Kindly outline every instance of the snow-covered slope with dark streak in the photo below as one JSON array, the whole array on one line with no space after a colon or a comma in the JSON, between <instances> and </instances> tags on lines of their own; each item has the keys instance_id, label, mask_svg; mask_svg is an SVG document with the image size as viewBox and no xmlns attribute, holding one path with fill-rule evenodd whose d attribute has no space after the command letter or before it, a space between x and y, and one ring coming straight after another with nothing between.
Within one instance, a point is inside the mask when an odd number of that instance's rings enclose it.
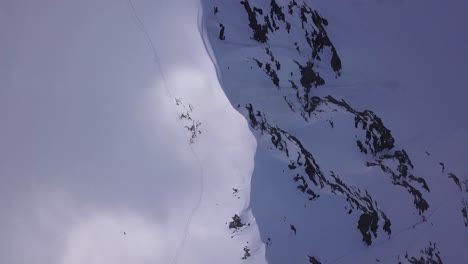
<instances>
[{"instance_id":1,"label":"snow-covered slope with dark streak","mask_svg":"<svg viewBox=\"0 0 468 264\"><path fill-rule=\"evenodd\" d=\"M334 21L322 14L322 9L333 15L333 5L316 1L284 0L261 1L257 0L225 1L203 0L205 40L217 69L221 84L230 101L247 120L258 141L254 173L252 177L250 206L266 248L266 260L270 263L467 263L468 255L463 246L468 244L468 187L467 168L455 162L456 173L434 157L451 157L446 153L430 153L424 142L410 143L407 138L423 136L418 130L392 120L398 135L406 134L402 143L381 115L390 117L404 114L404 106L414 98L401 99L402 109L380 107L375 112L368 107L396 96L386 91L379 92L377 83L375 87L352 74L352 67L360 63L342 59L339 47L347 46L346 42L336 43L332 36L348 35L343 26L332 27ZM354 16L348 15L349 23L360 22ZM466 124L462 122L458 128L466 131ZM458 136L460 144L466 144L466 139ZM242 212L232 212L241 216L237 221L242 222Z\"/></svg>"}]
</instances>

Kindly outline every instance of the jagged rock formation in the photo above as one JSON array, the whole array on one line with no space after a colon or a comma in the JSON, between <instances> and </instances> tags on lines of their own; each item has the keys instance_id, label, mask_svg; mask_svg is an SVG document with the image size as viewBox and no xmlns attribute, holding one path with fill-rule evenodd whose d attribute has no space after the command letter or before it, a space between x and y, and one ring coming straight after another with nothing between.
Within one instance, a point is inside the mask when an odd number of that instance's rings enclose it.
<instances>
[{"instance_id":1,"label":"jagged rock formation","mask_svg":"<svg viewBox=\"0 0 468 264\"><path fill-rule=\"evenodd\" d=\"M448 178L452 179L459 189L461 192L462 190L462 188L461 183L459 179L456 175L452 173L448 173Z\"/></svg>"},{"instance_id":2,"label":"jagged rock formation","mask_svg":"<svg viewBox=\"0 0 468 264\"><path fill-rule=\"evenodd\" d=\"M232 217L232 220L229 224L229 229L234 229L236 231L245 226L245 225L242 221L239 215L237 214L236 214Z\"/></svg>"},{"instance_id":3,"label":"jagged rock formation","mask_svg":"<svg viewBox=\"0 0 468 264\"><path fill-rule=\"evenodd\" d=\"M304 1L301 5L295 0L289 1L287 8L287 14L283 12L284 6L279 6L275 0L270 1L270 12L264 11L261 7L252 6L248 0L244 0L240 2L244 7L249 19L249 26L253 32L252 40L253 39L261 43L265 43L269 40L268 36L279 30L286 30L289 34L291 31L291 25L298 19L296 14L299 14L300 21L305 40L309 47L311 58L309 72L315 74L312 69L314 61L321 61L320 53L323 53L325 48L329 49L332 54L330 64L334 72L339 75L342 67L340 59L334 46L329 38L325 27L328 26L328 21L320 15L317 11L312 9Z\"/></svg>"},{"instance_id":4,"label":"jagged rock formation","mask_svg":"<svg viewBox=\"0 0 468 264\"><path fill-rule=\"evenodd\" d=\"M429 246L425 248L420 250L419 254L421 255L416 257L415 256L411 256L410 257L408 253L405 254L403 262L402 260L398 260L398 264L408 263L413 264L443 264L440 251L438 249L437 251L436 243L429 242Z\"/></svg>"},{"instance_id":5,"label":"jagged rock formation","mask_svg":"<svg viewBox=\"0 0 468 264\"><path fill-rule=\"evenodd\" d=\"M276 194L289 195L294 198L285 197L294 209L283 208L281 212L271 205L276 217L284 219L277 225L285 225L286 233L275 230L277 226L265 224L263 236L267 249L267 255L275 256L272 263L280 263L285 260L275 252L275 246L294 244L296 248L301 248L310 241L317 242L297 220L288 220L298 214L302 221L320 225L318 216L324 212L333 217L339 216L342 222L352 222L353 231L367 248L383 244L421 225L434 225L432 217L440 207L440 202L434 203L439 183L426 168L422 168L418 153L402 144L381 117L386 116L346 98L326 84L337 83L343 74L341 57L328 31L333 23L312 6L311 2L291 0L277 1L242 0L235 4L226 4L231 9L236 8L242 15L234 19L219 12L214 15L217 25L222 24L230 34L228 39L214 42L214 52L218 65L221 79L227 80L224 87L232 103L246 119L259 144L258 159L267 162L256 164L259 172L269 175L253 175L267 182L272 178L288 179L295 194L290 194L286 186L274 186L274 192L263 206L270 206L270 200L284 203ZM464 225L468 227L468 198L463 192L463 179L450 172L444 180L453 182L462 195L461 215ZM303 259L312 263L331 262L319 253L301 252ZM424 158L431 159L438 154L423 150ZM327 144L335 151L345 151L336 154L337 158L328 153ZM426 263L419 260L408 257L409 263ZM401 203L406 208L402 212L394 203ZM320 207L322 203L333 204L333 207ZM373 256L372 261L380 262L381 257ZM440 162L444 174L448 166ZM276 221L268 215L263 221ZM351 159L345 167L338 164ZM327 244L332 248L336 240ZM275 170L268 168L273 162ZM332 231L327 229L325 237ZM319 208L324 211L313 211Z\"/></svg>"},{"instance_id":6,"label":"jagged rock formation","mask_svg":"<svg viewBox=\"0 0 468 264\"><path fill-rule=\"evenodd\" d=\"M179 119L183 121L184 125L184 126L189 133L190 135L190 144L194 143L198 136L202 134L202 132L200 128L202 124L199 120L193 119L192 114L193 116L193 113L194 107L190 104L187 105L183 103L181 98L177 98L176 97L175 102L178 107L179 111Z\"/></svg>"},{"instance_id":7,"label":"jagged rock formation","mask_svg":"<svg viewBox=\"0 0 468 264\"><path fill-rule=\"evenodd\" d=\"M309 262L312 264L320 264L322 263L315 258L316 257L308 256L309 258Z\"/></svg>"},{"instance_id":8,"label":"jagged rock formation","mask_svg":"<svg viewBox=\"0 0 468 264\"><path fill-rule=\"evenodd\" d=\"M377 204L372 198L367 191L363 192L357 187L348 185L333 172L329 174L323 173L312 155L301 142L298 138L277 126L272 126L267 120L264 114L259 111L254 109L252 105L248 104L245 108L249 119L250 126L259 132L260 136L266 136L270 137L271 143L278 151L282 152L289 161L288 168L292 173L294 182L296 182L298 190L305 194L310 202L318 199L323 192L342 196L350 205L349 215L355 210L361 212L357 226L362 235L362 240L368 245L372 245L372 236L377 238L377 231L380 221L383 230L389 235L391 234L391 222L383 211L377 208Z\"/></svg>"},{"instance_id":9,"label":"jagged rock formation","mask_svg":"<svg viewBox=\"0 0 468 264\"><path fill-rule=\"evenodd\" d=\"M274 85L281 89L282 94L286 101L290 102L294 98L298 99L296 103L290 105L292 110L299 109L301 114L305 119L309 118L313 108L312 89L325 85L325 79L321 76L321 72L326 73L327 70L332 70L336 76L340 76L342 67L340 58L325 29L329 22L304 2L300 4L294 0L289 2L287 6L287 14L282 11L286 10L286 6L281 6L275 1L271 1L268 12L260 7L252 6L248 0L240 1L244 7L249 19L249 26L253 32L253 39L268 46L264 49L267 56L265 59L260 58L252 58L260 69L269 77ZM299 41L294 42L295 48L298 52L302 60L288 59L285 58L280 61L275 54L280 50L276 45L268 45L269 41L269 36L282 31L291 34L291 25L300 25L302 26L293 28L296 34L303 34L303 39ZM279 77L281 70L283 64L289 65L294 64L299 74L294 75L291 71L289 77L282 83ZM289 84L294 91L284 89ZM329 64L323 64L328 59ZM276 65L273 69L272 64Z\"/></svg>"},{"instance_id":10,"label":"jagged rock formation","mask_svg":"<svg viewBox=\"0 0 468 264\"><path fill-rule=\"evenodd\" d=\"M421 215L429 208L429 204L427 202L423 197L422 192L415 186L410 183L415 182L419 183L424 190L428 192L430 191L428 186L423 178L414 176L413 174L408 174L408 170L414 168L405 150L397 150L390 154L386 154L377 159L375 163L369 162L366 164L369 166L380 166L382 171L390 175L394 185L398 185L404 187L414 198L413 202L415 206L418 210ZM390 164L395 164L395 160L399 164L393 169L389 166L384 164L387 162Z\"/></svg>"},{"instance_id":11,"label":"jagged rock formation","mask_svg":"<svg viewBox=\"0 0 468 264\"><path fill-rule=\"evenodd\" d=\"M248 246L246 246L243 248L244 254L242 258L242 260L245 260L251 256L250 249Z\"/></svg>"},{"instance_id":12,"label":"jagged rock formation","mask_svg":"<svg viewBox=\"0 0 468 264\"><path fill-rule=\"evenodd\" d=\"M464 199L462 201L462 214L465 227L467 227L468 229L468 200Z\"/></svg>"},{"instance_id":13,"label":"jagged rock formation","mask_svg":"<svg viewBox=\"0 0 468 264\"><path fill-rule=\"evenodd\" d=\"M458 189L459 192L461 196L461 213L464 225L468 228L468 178L465 178L462 182L458 176L452 173L447 173L448 178L451 179Z\"/></svg>"},{"instance_id":14,"label":"jagged rock formation","mask_svg":"<svg viewBox=\"0 0 468 264\"><path fill-rule=\"evenodd\" d=\"M317 97L314 97L313 103L314 109L322 102L332 104L339 106L344 110L354 115L354 123L356 129L359 128L365 132L365 147L359 139L357 142L360 151L366 154L371 152L374 156L386 150L393 149L395 141L389 129L384 126L382 121L374 112L367 110L360 112L354 109L343 100L339 101L331 96L327 96L324 100Z\"/></svg>"}]
</instances>

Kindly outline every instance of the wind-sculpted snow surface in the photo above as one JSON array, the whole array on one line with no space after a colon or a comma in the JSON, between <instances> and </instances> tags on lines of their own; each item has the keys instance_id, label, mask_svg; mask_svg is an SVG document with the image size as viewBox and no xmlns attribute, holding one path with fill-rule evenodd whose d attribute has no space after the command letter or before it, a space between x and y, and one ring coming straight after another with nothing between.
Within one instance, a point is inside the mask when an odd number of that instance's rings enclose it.
<instances>
[{"instance_id":1,"label":"wind-sculpted snow surface","mask_svg":"<svg viewBox=\"0 0 468 264\"><path fill-rule=\"evenodd\" d=\"M451 172L441 178L439 161L435 160L436 153L428 153L426 145L415 145L398 139L385 117L396 112L403 114L398 108L373 110L366 106L385 100L378 92L368 93L366 86L360 91L346 74L348 65L359 65L358 61L343 61L339 47L347 46L346 42L335 42L334 37L350 34L333 25L334 21L321 13L321 8L331 15L338 6L316 1L276 0L263 1L257 0L225 1L203 0L205 36L206 46L212 57L223 89L231 102L248 122L258 142L251 185L250 206L266 248L267 263L441 263L445 261L462 264L468 260L467 253L455 245L468 242L467 223L467 199L463 189L463 180ZM229 226L238 234L250 229L236 214ZM397 135L405 134L416 136L413 128L397 125ZM349 24L359 20L350 15ZM342 87L353 87L347 91Z\"/></svg>"}]
</instances>

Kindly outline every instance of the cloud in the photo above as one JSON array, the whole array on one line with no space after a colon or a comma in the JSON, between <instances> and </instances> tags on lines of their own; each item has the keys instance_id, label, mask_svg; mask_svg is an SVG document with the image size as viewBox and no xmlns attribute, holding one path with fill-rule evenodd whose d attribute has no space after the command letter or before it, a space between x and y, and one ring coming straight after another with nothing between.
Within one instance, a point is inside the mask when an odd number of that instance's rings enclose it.
<instances>
[{"instance_id":1,"label":"cloud","mask_svg":"<svg viewBox=\"0 0 468 264\"><path fill-rule=\"evenodd\" d=\"M64 255L60 263L67 264L76 264L87 263L91 264L110 263L120 264L127 263L169 263L171 250L169 246L171 243L171 236L166 229L159 225L127 212L115 213L96 212L84 222L72 227L67 238Z\"/></svg>"}]
</instances>

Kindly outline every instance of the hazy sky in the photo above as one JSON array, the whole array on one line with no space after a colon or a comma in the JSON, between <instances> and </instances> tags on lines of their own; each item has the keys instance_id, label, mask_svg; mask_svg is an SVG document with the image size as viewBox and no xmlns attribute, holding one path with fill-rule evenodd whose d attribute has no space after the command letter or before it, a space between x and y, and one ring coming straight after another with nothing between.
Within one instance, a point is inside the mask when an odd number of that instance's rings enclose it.
<instances>
[{"instance_id":1,"label":"hazy sky","mask_svg":"<svg viewBox=\"0 0 468 264\"><path fill-rule=\"evenodd\" d=\"M221 197L232 199L232 187L247 183L252 170L255 142L244 119L232 108L219 87L214 68L205 51L198 29L198 1L133 1L139 18L135 17L129 1L53 1L14 0L0 2L0 117L1 123L0 150L0 234L0 263L171 263L184 238L184 232L190 232L187 239L188 249L180 248L180 263L188 263L186 258L190 256L190 263L206 263L206 257L217 260L229 257L234 261L240 258L243 247L223 246L232 243L224 222L245 206L245 200L225 201ZM183 124L177 120L176 95L195 107L193 117L201 119L203 135L198 139L210 141L194 146L197 157L191 151ZM165 78L159 72L151 46L138 19L142 21L158 51ZM193 217L193 224L186 226L195 208L201 207ZM216 245L217 252L206 254ZM226 146L226 150L220 155L220 146ZM207 191L201 196L202 184Z\"/></svg>"}]
</instances>

